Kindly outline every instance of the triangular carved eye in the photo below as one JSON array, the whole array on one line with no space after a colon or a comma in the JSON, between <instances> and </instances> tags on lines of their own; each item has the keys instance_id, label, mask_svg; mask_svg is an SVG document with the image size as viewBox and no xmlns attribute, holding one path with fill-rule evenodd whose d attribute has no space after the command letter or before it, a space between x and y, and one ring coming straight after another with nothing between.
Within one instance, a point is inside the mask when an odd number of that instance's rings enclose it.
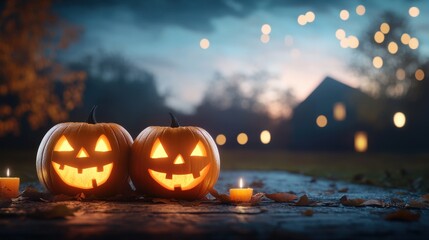
<instances>
[{"instance_id":1,"label":"triangular carved eye","mask_svg":"<svg viewBox=\"0 0 429 240\"><path fill-rule=\"evenodd\" d=\"M95 151L100 152L106 152L111 151L111 147L109 141L105 135L103 133L98 139L95 147Z\"/></svg>"},{"instance_id":2,"label":"triangular carved eye","mask_svg":"<svg viewBox=\"0 0 429 240\"><path fill-rule=\"evenodd\" d=\"M160 158L167 158L168 156L168 155L165 150L159 139L159 137L155 142L152 148L151 154L150 157L155 159Z\"/></svg>"},{"instance_id":3,"label":"triangular carved eye","mask_svg":"<svg viewBox=\"0 0 429 240\"><path fill-rule=\"evenodd\" d=\"M195 156L204 157L207 155L206 152L205 148L202 142L200 141L199 141L196 146L194 150L192 151L191 156Z\"/></svg>"},{"instance_id":4,"label":"triangular carved eye","mask_svg":"<svg viewBox=\"0 0 429 240\"><path fill-rule=\"evenodd\" d=\"M73 147L70 145L66 137L63 135L58 141L55 146L54 149L54 151L63 152L67 152L74 151Z\"/></svg>"}]
</instances>

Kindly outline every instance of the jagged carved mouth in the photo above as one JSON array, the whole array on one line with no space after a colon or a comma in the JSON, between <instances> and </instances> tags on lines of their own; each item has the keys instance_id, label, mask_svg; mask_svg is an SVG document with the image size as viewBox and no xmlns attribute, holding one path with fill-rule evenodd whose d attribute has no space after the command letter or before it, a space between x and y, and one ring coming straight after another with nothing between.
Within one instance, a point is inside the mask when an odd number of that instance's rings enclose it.
<instances>
[{"instance_id":1,"label":"jagged carved mouth","mask_svg":"<svg viewBox=\"0 0 429 240\"><path fill-rule=\"evenodd\" d=\"M51 163L56 172L63 182L70 186L83 189L91 189L99 186L105 183L108 179L111 173L113 167L113 163L106 164L101 167L96 167L82 168L80 169L66 165L62 165L54 162Z\"/></svg>"},{"instance_id":2,"label":"jagged carved mouth","mask_svg":"<svg viewBox=\"0 0 429 240\"><path fill-rule=\"evenodd\" d=\"M193 188L203 181L202 180L206 177L210 167L210 164L208 164L199 172L199 176L194 178L194 174L191 173L187 174L173 174L170 179L167 178L167 174L162 172L158 172L151 169L148 169L149 173L154 180L159 184L165 188L169 190L173 191L176 189L183 190L181 191L189 190Z\"/></svg>"}]
</instances>

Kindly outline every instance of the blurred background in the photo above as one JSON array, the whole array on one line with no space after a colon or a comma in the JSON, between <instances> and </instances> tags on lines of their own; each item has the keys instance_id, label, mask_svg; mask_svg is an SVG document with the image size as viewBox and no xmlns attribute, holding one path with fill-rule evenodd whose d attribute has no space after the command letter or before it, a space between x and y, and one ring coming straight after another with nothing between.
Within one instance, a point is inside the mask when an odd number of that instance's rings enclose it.
<instances>
[{"instance_id":1,"label":"blurred background","mask_svg":"<svg viewBox=\"0 0 429 240\"><path fill-rule=\"evenodd\" d=\"M90 0L41 0L35 1L7 0L0 3L0 176L7 167L26 181L36 181L34 162L37 148L44 134L56 123L67 121L84 121L93 105L98 105L97 118L98 122L116 122L125 127L134 138L148 125L169 125L168 111L174 112L182 125L195 125L205 128L217 142L222 158L222 169L287 170L316 176L355 181L370 184L405 187L415 190L428 189L429 169L429 62L429 28L428 17L429 5L427 1L401 0L384 1L306 0L204 0L196 1L174 0Z\"/></svg>"}]
</instances>

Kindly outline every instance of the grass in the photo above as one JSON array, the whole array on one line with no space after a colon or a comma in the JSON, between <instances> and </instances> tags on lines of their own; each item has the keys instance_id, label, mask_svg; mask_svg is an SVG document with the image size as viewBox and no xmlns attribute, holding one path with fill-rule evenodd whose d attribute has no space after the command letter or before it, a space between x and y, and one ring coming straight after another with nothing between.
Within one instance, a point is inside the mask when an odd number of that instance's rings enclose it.
<instances>
[{"instance_id":1,"label":"grass","mask_svg":"<svg viewBox=\"0 0 429 240\"><path fill-rule=\"evenodd\" d=\"M302 152L247 150L229 150L221 149L221 170L281 170L304 174L320 178L325 178L343 180L389 187L397 187L406 188L412 190L429 191L429 153L416 154L372 153L365 154L349 153L315 152ZM19 176L22 182L37 181L37 177L35 167L36 149L28 150L18 150L4 149L0 151L0 176L5 176L6 168L10 168L12 176Z\"/></svg>"}]
</instances>

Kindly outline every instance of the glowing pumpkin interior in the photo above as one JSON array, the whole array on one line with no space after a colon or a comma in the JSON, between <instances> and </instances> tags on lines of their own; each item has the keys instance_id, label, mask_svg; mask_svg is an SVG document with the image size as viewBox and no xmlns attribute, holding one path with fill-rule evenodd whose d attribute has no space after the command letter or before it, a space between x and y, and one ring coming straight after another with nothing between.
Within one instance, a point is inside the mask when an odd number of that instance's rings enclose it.
<instances>
[{"instance_id":1,"label":"glowing pumpkin interior","mask_svg":"<svg viewBox=\"0 0 429 240\"><path fill-rule=\"evenodd\" d=\"M97 159L91 159L91 158L87 150L82 146L77 153L75 157L75 161L93 161L95 166L82 168L69 166L69 165L58 162L52 161L52 166L57 174L64 183L70 186L82 189L92 189L105 183L110 176L113 167L113 163L104 164L100 166L96 163ZM54 147L54 152L60 153L73 152L76 151L69 142L66 136L62 135ZM103 133L97 140L94 150L96 152L109 152L113 150L107 137Z\"/></svg>"},{"instance_id":2,"label":"glowing pumpkin interior","mask_svg":"<svg viewBox=\"0 0 429 240\"><path fill-rule=\"evenodd\" d=\"M175 189L179 189L183 191L192 189L202 182L202 181L206 176L209 171L210 167L210 163L208 163L201 171L200 169L198 176L195 178L193 173L185 174L172 174L171 177L167 177L167 173L165 172L156 171L152 169L148 169L150 176L159 184L163 187L169 190L174 191ZM150 155L152 159L164 159L169 157L166 151L159 138L155 142L152 148ZM200 140L196 145L190 156L197 157L206 157L207 155L206 149ZM185 160L181 154L178 154L173 162L174 166L175 165L185 164Z\"/></svg>"}]
</instances>

